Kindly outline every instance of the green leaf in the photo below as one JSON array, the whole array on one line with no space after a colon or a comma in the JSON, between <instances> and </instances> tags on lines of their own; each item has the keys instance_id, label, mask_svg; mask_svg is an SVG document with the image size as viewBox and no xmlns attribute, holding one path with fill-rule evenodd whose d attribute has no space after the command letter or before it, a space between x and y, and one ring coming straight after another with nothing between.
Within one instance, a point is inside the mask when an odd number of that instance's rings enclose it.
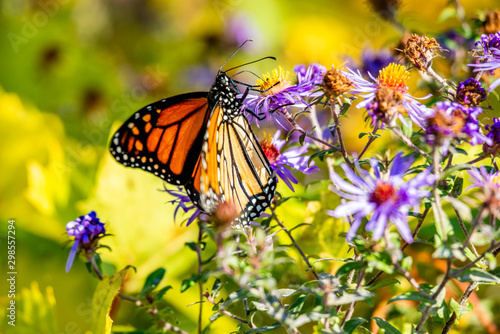
<instances>
[{"instance_id":1,"label":"green leaf","mask_svg":"<svg viewBox=\"0 0 500 334\"><path fill-rule=\"evenodd\" d=\"M354 318L349 320L345 323L343 328L346 333L351 334L357 327L366 322L368 322L368 320L361 318Z\"/></svg>"},{"instance_id":2,"label":"green leaf","mask_svg":"<svg viewBox=\"0 0 500 334\"><path fill-rule=\"evenodd\" d=\"M267 310L268 312L268 307L264 304L256 301L252 301L253 305L255 306L257 310L266 312Z\"/></svg>"},{"instance_id":3,"label":"green leaf","mask_svg":"<svg viewBox=\"0 0 500 334\"><path fill-rule=\"evenodd\" d=\"M388 277L380 280L370 285L365 287L368 291L374 291L387 286L396 284L400 284L400 282L396 279L392 277Z\"/></svg>"},{"instance_id":4,"label":"green leaf","mask_svg":"<svg viewBox=\"0 0 500 334\"><path fill-rule=\"evenodd\" d=\"M406 292L395 297L389 300L388 303L401 300L407 300L416 301L428 304L433 304L436 302L434 301L430 301L428 298L417 291L409 291L411 292Z\"/></svg>"},{"instance_id":5,"label":"green leaf","mask_svg":"<svg viewBox=\"0 0 500 334\"><path fill-rule=\"evenodd\" d=\"M470 268L460 273L458 276L455 276L452 271L452 276L456 278L459 282L469 282L476 281L480 283L491 283L500 284L500 278L486 271L482 270L478 268Z\"/></svg>"},{"instance_id":6,"label":"green leaf","mask_svg":"<svg viewBox=\"0 0 500 334\"><path fill-rule=\"evenodd\" d=\"M230 305L240 300L242 300L249 297L247 296L251 293L245 290L238 290L236 291L231 293L225 301L221 304L220 309L224 309L228 307Z\"/></svg>"},{"instance_id":7,"label":"green leaf","mask_svg":"<svg viewBox=\"0 0 500 334\"><path fill-rule=\"evenodd\" d=\"M291 313L300 313L302 310L305 304L306 299L308 295L309 294L302 294L304 295L300 295L290 306L288 310Z\"/></svg>"},{"instance_id":8,"label":"green leaf","mask_svg":"<svg viewBox=\"0 0 500 334\"><path fill-rule=\"evenodd\" d=\"M213 287L212 285L212 290L211 294L212 298L217 299L219 295L223 285L222 286L221 281L218 277L214 282Z\"/></svg>"},{"instance_id":9,"label":"green leaf","mask_svg":"<svg viewBox=\"0 0 500 334\"><path fill-rule=\"evenodd\" d=\"M457 319L459 319L464 315L469 312L473 310L473 306L472 303L468 302L467 304L463 306L461 305L452 298L450 302L450 308L456 313L457 317Z\"/></svg>"},{"instance_id":10,"label":"green leaf","mask_svg":"<svg viewBox=\"0 0 500 334\"><path fill-rule=\"evenodd\" d=\"M300 145L303 146L306 134L307 133L304 133L300 135L299 140Z\"/></svg>"},{"instance_id":11,"label":"green leaf","mask_svg":"<svg viewBox=\"0 0 500 334\"><path fill-rule=\"evenodd\" d=\"M328 149L324 150L321 150L311 155L308 161L308 166L315 158L319 158L322 162L323 160L325 155L330 154L337 152L337 150L333 149Z\"/></svg>"},{"instance_id":12,"label":"green leaf","mask_svg":"<svg viewBox=\"0 0 500 334\"><path fill-rule=\"evenodd\" d=\"M450 194L454 197L457 198L462 194L463 188L463 178L459 177L456 177L454 182L453 187Z\"/></svg>"},{"instance_id":13,"label":"green leaf","mask_svg":"<svg viewBox=\"0 0 500 334\"><path fill-rule=\"evenodd\" d=\"M341 305L348 304L354 302L361 301L365 301L370 304L369 298L373 298L374 294L362 288L359 288L358 290L352 293L345 293L331 301L331 305Z\"/></svg>"},{"instance_id":14,"label":"green leaf","mask_svg":"<svg viewBox=\"0 0 500 334\"><path fill-rule=\"evenodd\" d=\"M258 328L252 329L246 332L249 333L254 333L265 332L280 328L282 325L278 322L274 323L274 324Z\"/></svg>"},{"instance_id":15,"label":"green leaf","mask_svg":"<svg viewBox=\"0 0 500 334\"><path fill-rule=\"evenodd\" d=\"M379 327L381 329L382 329L385 334L402 334L402 333L388 322L378 317L373 317L372 319L374 320Z\"/></svg>"},{"instance_id":16,"label":"green leaf","mask_svg":"<svg viewBox=\"0 0 500 334\"><path fill-rule=\"evenodd\" d=\"M209 322L213 322L215 321L222 316L222 313L218 312L217 312L213 314L212 314L209 319L211 321Z\"/></svg>"},{"instance_id":17,"label":"green leaf","mask_svg":"<svg viewBox=\"0 0 500 334\"><path fill-rule=\"evenodd\" d=\"M146 294L154 290L159 284L163 278L165 274L166 270L163 268L159 268L153 272L148 276L140 293L140 298L144 297Z\"/></svg>"},{"instance_id":18,"label":"green leaf","mask_svg":"<svg viewBox=\"0 0 500 334\"><path fill-rule=\"evenodd\" d=\"M118 294L123 280L131 268L127 268L111 276L105 277L99 282L94 293L92 302L93 308L92 306L93 314L92 333L100 333L107 334L111 333L112 324L112 320L109 315L112 303L117 294Z\"/></svg>"},{"instance_id":19,"label":"green leaf","mask_svg":"<svg viewBox=\"0 0 500 334\"><path fill-rule=\"evenodd\" d=\"M348 273L352 271L353 270L360 269L366 267L366 265L365 261L360 260L362 261L357 261L349 262L343 265L337 272L336 277L339 277Z\"/></svg>"},{"instance_id":20,"label":"green leaf","mask_svg":"<svg viewBox=\"0 0 500 334\"><path fill-rule=\"evenodd\" d=\"M155 295L155 299L158 300L162 299L166 292L172 288L172 286L168 285L159 290Z\"/></svg>"},{"instance_id":21,"label":"green leaf","mask_svg":"<svg viewBox=\"0 0 500 334\"><path fill-rule=\"evenodd\" d=\"M192 276L190 278L186 279L183 280L181 286L181 293L184 292L200 280L201 276L200 275L192 274Z\"/></svg>"}]
</instances>

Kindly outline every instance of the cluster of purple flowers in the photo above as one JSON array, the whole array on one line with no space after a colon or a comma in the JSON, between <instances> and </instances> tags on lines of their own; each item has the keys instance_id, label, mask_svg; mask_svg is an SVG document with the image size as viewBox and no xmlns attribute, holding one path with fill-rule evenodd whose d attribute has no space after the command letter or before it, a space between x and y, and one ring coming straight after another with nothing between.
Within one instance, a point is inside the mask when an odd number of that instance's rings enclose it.
<instances>
[{"instance_id":1,"label":"cluster of purple flowers","mask_svg":"<svg viewBox=\"0 0 500 334\"><path fill-rule=\"evenodd\" d=\"M286 142L286 140L279 139L281 133L278 129L273 137L261 141L260 144L272 168L279 178L294 192L293 184L298 184L298 179L294 176L293 171L298 171L308 175L316 172L320 169L312 162L310 167L308 163L310 156L304 155L308 150L308 144L294 148L289 149L283 153L283 148Z\"/></svg>"},{"instance_id":2,"label":"cluster of purple flowers","mask_svg":"<svg viewBox=\"0 0 500 334\"><path fill-rule=\"evenodd\" d=\"M86 215L79 217L73 221L69 222L66 226L67 233L69 237L74 237L74 242L69 255L66 266L66 271L68 273L74 261L76 254L81 250L92 253L98 248L98 241L107 233L104 225L97 216L95 211L92 211Z\"/></svg>"},{"instance_id":3,"label":"cluster of purple flowers","mask_svg":"<svg viewBox=\"0 0 500 334\"><path fill-rule=\"evenodd\" d=\"M440 145L444 155L448 152L450 141L454 139L469 139L470 144L475 145L485 143L492 144L491 139L482 134L480 128L477 116L483 112L482 108L478 107L472 107L468 108L456 102L445 101L436 103L436 108L428 118L425 126L427 143Z\"/></svg>"},{"instance_id":4,"label":"cluster of purple flowers","mask_svg":"<svg viewBox=\"0 0 500 334\"><path fill-rule=\"evenodd\" d=\"M494 70L500 68L500 32L496 32L498 33L487 35L482 35L480 40L475 45L481 47L475 52L479 53L475 56L479 63L468 64L469 66L474 67L474 72L485 71L489 71L492 75ZM496 79L489 87L490 92L497 88L500 84L500 79Z\"/></svg>"},{"instance_id":5,"label":"cluster of purple flowers","mask_svg":"<svg viewBox=\"0 0 500 334\"><path fill-rule=\"evenodd\" d=\"M249 110L253 113L247 113L247 116L251 122L256 115L270 119L270 117L276 118L276 112L287 106L292 106L305 108L310 106L306 100L308 98L320 95L318 91L319 85L322 81L327 69L323 66L318 64L314 64L306 68L304 65L297 65L294 70L297 76L297 83L293 84L288 78L288 73L280 67L270 74L264 75L262 80L258 80L257 85L261 94L255 95L248 95L244 103L244 110Z\"/></svg>"}]
</instances>

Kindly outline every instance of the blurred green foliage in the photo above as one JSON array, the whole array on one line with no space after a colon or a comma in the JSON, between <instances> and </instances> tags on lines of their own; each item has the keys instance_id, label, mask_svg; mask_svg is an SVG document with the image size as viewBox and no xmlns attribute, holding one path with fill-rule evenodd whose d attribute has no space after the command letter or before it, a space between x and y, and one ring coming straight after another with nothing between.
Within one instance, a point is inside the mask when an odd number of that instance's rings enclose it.
<instances>
[{"instance_id":1,"label":"blurred green foliage","mask_svg":"<svg viewBox=\"0 0 500 334\"><path fill-rule=\"evenodd\" d=\"M1 113L0 244L5 245L7 219L16 219L17 326L14 330L2 320L0 331L8 333L85 333L91 326L91 296L98 282L87 275L85 266L78 260L67 275L64 270L67 255L65 223L91 210L96 210L112 235L103 241L113 249L102 253L105 271L110 273L132 264L140 270L126 278L123 284L125 291L138 292L148 274L159 267L167 267L166 282L173 287L166 295L166 301L185 328L194 329L196 324L195 306L186 306L198 299L194 288L180 294L181 282L196 270L196 254L185 247L185 242L195 240L197 230L173 221L173 207L166 204L170 197L161 191L163 184L152 175L125 168L111 159L106 146L111 132L134 111L155 100L187 91L206 90L218 68L246 37L255 39L231 61L237 64L269 55L278 57L279 63L291 70L294 64L318 61L327 66L343 62L346 54L356 59L364 46L377 47L396 44L398 33L374 14L366 2L203 0L184 1L136 0L18 0L0 2L0 51L0 107ZM340 233L346 231L347 224L325 215L324 210L333 208L338 200L316 185L308 189L297 187L298 194L310 196L310 203L291 199L286 211L277 211L290 226L304 223L323 222L302 227L295 231L305 252L323 258L337 258L345 255L347 247ZM407 0L402 8L401 19L411 29L428 34L445 30L452 23L434 24L447 1L422 2ZM142 314L135 314L132 306L123 303L114 328L147 327L149 320ZM463 1L469 16L499 4L493 0ZM234 326L232 319L222 317L211 326L214 333L223 333ZM5 321L7 284L4 280L0 283L0 315ZM258 74L269 71L278 64L267 61L252 65L251 70ZM317 265L322 271L334 272L342 265L333 261L323 261ZM353 137L346 142L354 151L361 141ZM396 306L392 312L395 319L408 310ZM292 276L283 265L282 279L288 284ZM427 266L422 268L421 276L437 274ZM353 115L346 125L361 121L362 115ZM468 315L471 328L480 328L474 317ZM484 303L491 307L499 302L490 299ZM485 286L479 293L487 296L489 288ZM249 75L245 79L251 83L256 79ZM280 187L279 191L288 196L287 189ZM211 306L205 305L206 314L211 313Z\"/></svg>"}]
</instances>

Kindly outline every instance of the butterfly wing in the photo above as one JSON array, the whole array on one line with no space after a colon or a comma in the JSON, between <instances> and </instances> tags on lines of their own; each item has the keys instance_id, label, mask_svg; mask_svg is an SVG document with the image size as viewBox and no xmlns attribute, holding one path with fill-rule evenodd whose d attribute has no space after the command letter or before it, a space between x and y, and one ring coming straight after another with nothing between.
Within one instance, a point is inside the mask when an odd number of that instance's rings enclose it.
<instances>
[{"instance_id":1,"label":"butterfly wing","mask_svg":"<svg viewBox=\"0 0 500 334\"><path fill-rule=\"evenodd\" d=\"M219 203L224 202L232 203L240 214L238 219L244 224L259 216L269 205L274 195L276 184L276 179L268 161L263 152L258 141L252 131L247 119L242 114L232 117L225 115L223 108L216 107L210 119L201 154L200 205L206 213L213 213Z\"/></svg>"},{"instance_id":2,"label":"butterfly wing","mask_svg":"<svg viewBox=\"0 0 500 334\"><path fill-rule=\"evenodd\" d=\"M199 163L202 144L210 113L206 92L195 92L179 95L158 101L143 108L132 115L113 136L110 146L110 152L117 161L126 166L143 169L173 184L182 185L193 182L192 178L196 167Z\"/></svg>"}]
</instances>

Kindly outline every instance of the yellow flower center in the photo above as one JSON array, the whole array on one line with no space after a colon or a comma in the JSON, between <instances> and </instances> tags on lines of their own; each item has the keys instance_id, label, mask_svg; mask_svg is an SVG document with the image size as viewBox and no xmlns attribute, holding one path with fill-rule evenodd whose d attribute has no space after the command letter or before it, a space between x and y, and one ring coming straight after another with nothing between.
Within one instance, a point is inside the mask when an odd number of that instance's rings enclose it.
<instances>
[{"instance_id":1,"label":"yellow flower center","mask_svg":"<svg viewBox=\"0 0 500 334\"><path fill-rule=\"evenodd\" d=\"M401 93L405 93L408 89L406 85L406 81L409 77L409 73L404 66L398 64L392 63L383 69L379 71L378 83L379 85L393 90Z\"/></svg>"},{"instance_id":2,"label":"yellow flower center","mask_svg":"<svg viewBox=\"0 0 500 334\"><path fill-rule=\"evenodd\" d=\"M278 69L274 69L271 74L264 74L262 79L258 79L256 84L259 89L262 96L269 96L278 93L291 86L291 82L288 79L288 72L285 72L283 68L279 65Z\"/></svg>"}]
</instances>

